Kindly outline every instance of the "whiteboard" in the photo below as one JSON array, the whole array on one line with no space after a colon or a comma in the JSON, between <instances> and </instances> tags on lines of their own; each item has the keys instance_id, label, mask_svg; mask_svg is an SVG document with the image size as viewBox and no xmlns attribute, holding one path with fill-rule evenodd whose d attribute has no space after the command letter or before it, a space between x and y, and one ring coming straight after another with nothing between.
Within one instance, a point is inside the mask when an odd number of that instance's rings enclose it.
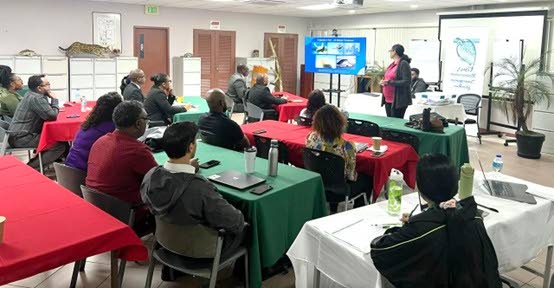
<instances>
[{"instance_id":1,"label":"whiteboard","mask_svg":"<svg viewBox=\"0 0 554 288\"><path fill-rule=\"evenodd\" d=\"M418 39L412 39L409 43L408 51L406 52L413 61L409 64L413 68L418 68L420 71L420 77L424 79L427 82L434 82L434 83L439 81L439 69L440 47L440 42L436 40Z\"/></svg>"},{"instance_id":2,"label":"whiteboard","mask_svg":"<svg viewBox=\"0 0 554 288\"><path fill-rule=\"evenodd\" d=\"M521 65L520 61L521 57L521 46L519 40L511 39L496 39L493 43L493 48L491 52L493 53L492 58L494 64L499 64L506 58L515 60L515 63L519 66ZM501 86L502 82L510 79L512 77L504 76L500 76L493 78L492 86ZM498 67L493 67L493 75L504 71Z\"/></svg>"}]
</instances>

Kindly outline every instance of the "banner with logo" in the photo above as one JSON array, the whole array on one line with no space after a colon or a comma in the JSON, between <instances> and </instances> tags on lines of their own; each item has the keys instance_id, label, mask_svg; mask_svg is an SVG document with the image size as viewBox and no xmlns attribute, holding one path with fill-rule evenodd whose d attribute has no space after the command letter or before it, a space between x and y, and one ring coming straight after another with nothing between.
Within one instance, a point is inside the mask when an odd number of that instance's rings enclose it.
<instances>
[{"instance_id":1,"label":"banner with logo","mask_svg":"<svg viewBox=\"0 0 554 288\"><path fill-rule=\"evenodd\" d=\"M456 94L473 93L478 95L482 95L484 87L484 83L488 45L488 27L452 27L444 40L445 57L444 58L444 70L443 91Z\"/></svg>"}]
</instances>

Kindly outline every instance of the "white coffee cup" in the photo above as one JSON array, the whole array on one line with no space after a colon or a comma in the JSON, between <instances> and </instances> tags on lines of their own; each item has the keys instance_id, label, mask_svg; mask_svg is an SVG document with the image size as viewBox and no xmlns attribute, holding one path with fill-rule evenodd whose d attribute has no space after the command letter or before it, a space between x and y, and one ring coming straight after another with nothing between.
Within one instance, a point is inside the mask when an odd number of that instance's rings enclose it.
<instances>
[{"instance_id":1,"label":"white coffee cup","mask_svg":"<svg viewBox=\"0 0 554 288\"><path fill-rule=\"evenodd\" d=\"M5 227L6 217L2 216L0 216L0 243L4 242L3 241L4 227Z\"/></svg>"},{"instance_id":2,"label":"white coffee cup","mask_svg":"<svg viewBox=\"0 0 554 288\"><path fill-rule=\"evenodd\" d=\"M373 146L373 150L378 151L380 150L381 146L382 138L380 137L372 137Z\"/></svg>"},{"instance_id":3,"label":"white coffee cup","mask_svg":"<svg viewBox=\"0 0 554 288\"><path fill-rule=\"evenodd\" d=\"M245 172L248 173L254 173L255 169L255 162L257 153L257 149L253 146L254 147L246 148L244 149L245 165Z\"/></svg>"}]
</instances>

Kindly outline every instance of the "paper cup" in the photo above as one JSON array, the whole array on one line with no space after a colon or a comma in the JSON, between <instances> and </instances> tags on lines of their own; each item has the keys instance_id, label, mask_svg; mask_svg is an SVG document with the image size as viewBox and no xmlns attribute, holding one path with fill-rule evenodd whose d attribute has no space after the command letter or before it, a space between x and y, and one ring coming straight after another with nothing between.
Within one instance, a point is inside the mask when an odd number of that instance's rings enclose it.
<instances>
[{"instance_id":1,"label":"paper cup","mask_svg":"<svg viewBox=\"0 0 554 288\"><path fill-rule=\"evenodd\" d=\"M382 138L380 137L372 137L373 147L373 148L375 151L379 151L381 147Z\"/></svg>"},{"instance_id":2,"label":"paper cup","mask_svg":"<svg viewBox=\"0 0 554 288\"><path fill-rule=\"evenodd\" d=\"M3 241L4 227L5 227L6 217L2 216L0 216L0 243L4 242Z\"/></svg>"},{"instance_id":3,"label":"paper cup","mask_svg":"<svg viewBox=\"0 0 554 288\"><path fill-rule=\"evenodd\" d=\"M255 169L255 161L257 153L257 151L255 147L250 147L252 148L247 148L244 150L245 164L245 173L254 173Z\"/></svg>"}]
</instances>

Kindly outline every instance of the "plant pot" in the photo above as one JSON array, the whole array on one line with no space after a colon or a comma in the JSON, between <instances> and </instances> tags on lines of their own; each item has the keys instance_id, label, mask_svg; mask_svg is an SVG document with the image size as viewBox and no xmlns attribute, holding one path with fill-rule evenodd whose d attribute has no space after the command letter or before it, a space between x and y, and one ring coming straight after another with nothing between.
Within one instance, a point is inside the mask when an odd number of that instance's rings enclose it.
<instances>
[{"instance_id":1,"label":"plant pot","mask_svg":"<svg viewBox=\"0 0 554 288\"><path fill-rule=\"evenodd\" d=\"M545 140L545 135L540 133L533 132L525 133L521 131L516 131L517 147L517 152L518 156L525 158L532 159L539 159L541 156L542 145Z\"/></svg>"}]
</instances>

